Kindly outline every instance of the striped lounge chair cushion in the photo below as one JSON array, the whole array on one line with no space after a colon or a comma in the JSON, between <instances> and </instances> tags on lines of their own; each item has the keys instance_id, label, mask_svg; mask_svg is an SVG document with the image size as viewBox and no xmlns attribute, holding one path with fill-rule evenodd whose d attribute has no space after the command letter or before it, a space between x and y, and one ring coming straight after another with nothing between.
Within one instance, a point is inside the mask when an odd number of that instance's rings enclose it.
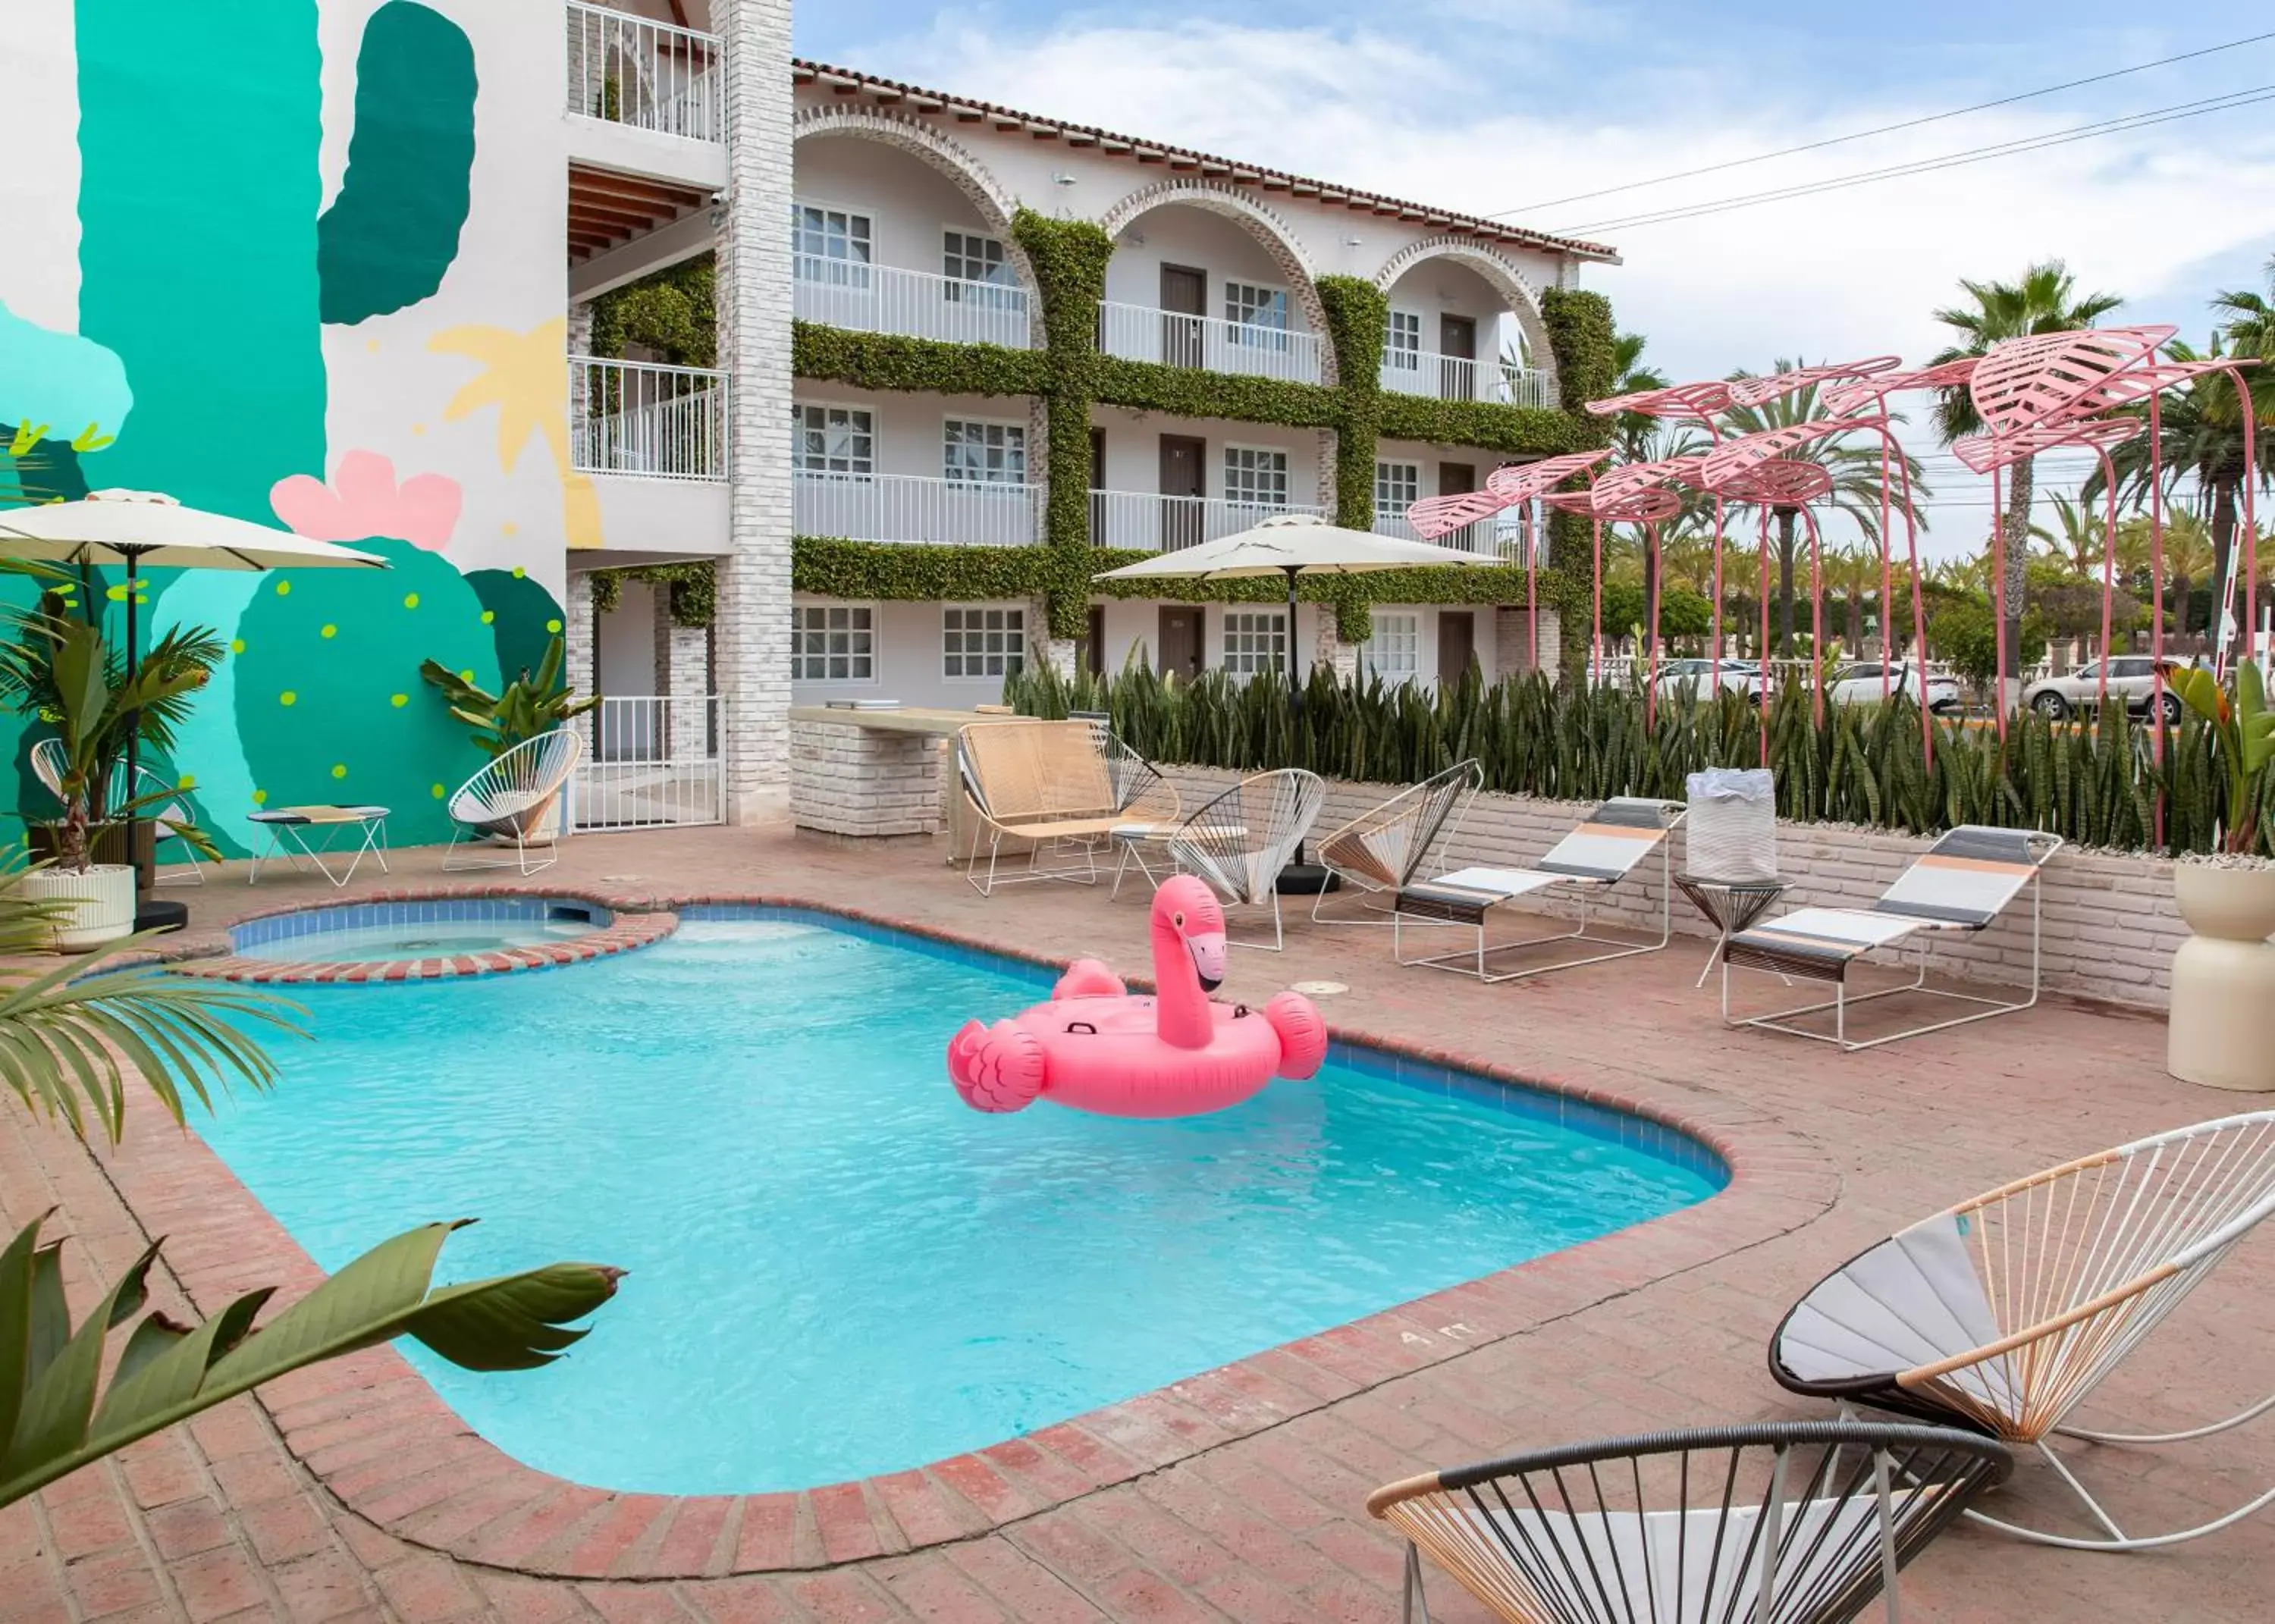
<instances>
[{"instance_id":1,"label":"striped lounge chair cushion","mask_svg":"<svg viewBox=\"0 0 2275 1624\"><path fill-rule=\"evenodd\" d=\"M1874 911L1946 925L1974 929L1989 925L2037 872L2038 865L2026 832L1968 826L1949 832L1897 880L1874 905Z\"/></svg>"}]
</instances>

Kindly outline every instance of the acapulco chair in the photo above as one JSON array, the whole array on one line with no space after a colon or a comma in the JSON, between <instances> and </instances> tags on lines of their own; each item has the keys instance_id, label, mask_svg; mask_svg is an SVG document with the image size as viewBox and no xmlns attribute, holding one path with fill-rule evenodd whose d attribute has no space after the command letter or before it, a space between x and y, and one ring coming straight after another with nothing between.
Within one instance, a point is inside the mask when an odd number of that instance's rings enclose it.
<instances>
[{"instance_id":1,"label":"acapulco chair","mask_svg":"<svg viewBox=\"0 0 2275 1624\"><path fill-rule=\"evenodd\" d=\"M1414 882L1437 851L1452 839L1484 776L1480 762L1470 758L1401 791L1328 835L1317 844L1316 859L1355 891L1365 913L1357 918L1334 917L1322 912L1332 893L1323 888L1316 895L1311 916L1317 924L1389 925L1392 910L1371 900Z\"/></svg>"},{"instance_id":2,"label":"acapulco chair","mask_svg":"<svg viewBox=\"0 0 2275 1624\"><path fill-rule=\"evenodd\" d=\"M466 781L449 800L447 811L457 827L442 865L446 872L514 866L525 877L549 866L559 858L553 838L536 833L549 820L583 752L583 740L574 729L563 726L510 748ZM513 846L512 857L459 857L460 844L486 838Z\"/></svg>"},{"instance_id":3,"label":"acapulco chair","mask_svg":"<svg viewBox=\"0 0 2275 1624\"><path fill-rule=\"evenodd\" d=\"M1664 1433L1578 1444L1426 1475L1376 1491L1367 1509L1408 1537L1402 1619L1429 1624L1421 1559L1425 1552L1506 1624L1833 1624L1856 1618L1878 1596L1892 1623L1899 1617L1897 1574L1983 1490L2008 1475L2012 1455L1997 1441L1946 1428L1845 1421L1753 1425Z\"/></svg>"},{"instance_id":4,"label":"acapulco chair","mask_svg":"<svg viewBox=\"0 0 2275 1624\"><path fill-rule=\"evenodd\" d=\"M1195 811L1168 840L1170 857L1181 869L1202 878L1231 904L1270 908L1274 930L1273 941L1234 941L1237 945L1281 949L1285 942L1277 880L1317 819L1326 796L1321 777L1304 769L1284 768L1255 774L1224 790Z\"/></svg>"},{"instance_id":5,"label":"acapulco chair","mask_svg":"<svg viewBox=\"0 0 2275 1624\"><path fill-rule=\"evenodd\" d=\"M2051 1436L2139 1447L2190 1442L2236 1427L2275 1406L2272 1394L2224 1420L2167 1433L2122 1433L2071 1425L2070 1416L2275 1206L2275 1111L2258 1111L2162 1133L2048 1169L1969 1200L1911 1227L1841 1266L1790 1310L1772 1340L1771 1372L1788 1390L1954 1425L2034 1448L2106 1535L2105 1538L2045 1532L1969 1511L1972 1518L2030 1541L2075 1549L2129 1551L2182 1543L2223 1528L2275 1501L2275 1487L2218 1518L2174 1533L2128 1535L2047 1444Z\"/></svg>"},{"instance_id":6,"label":"acapulco chair","mask_svg":"<svg viewBox=\"0 0 2275 1624\"><path fill-rule=\"evenodd\" d=\"M196 814L185 795L148 767L137 767L136 795L149 795L175 791L175 797L139 815L153 826L154 854L162 854L166 842L178 840L187 859L179 873L161 873L152 881L156 886L203 885L204 874L197 848L183 836L183 830L197 828ZM30 765L40 783L61 804L64 799L64 749L61 740L49 737L34 744L29 755ZM109 805L98 812L99 820L107 820L112 809L131 798L117 787L125 774L123 761L114 772Z\"/></svg>"}]
</instances>

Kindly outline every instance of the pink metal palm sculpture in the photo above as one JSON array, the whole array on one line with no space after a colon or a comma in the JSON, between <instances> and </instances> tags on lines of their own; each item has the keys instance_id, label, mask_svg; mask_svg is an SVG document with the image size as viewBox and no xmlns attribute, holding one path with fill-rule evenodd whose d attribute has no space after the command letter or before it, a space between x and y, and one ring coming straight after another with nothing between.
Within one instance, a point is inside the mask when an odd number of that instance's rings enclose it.
<instances>
[{"instance_id":1,"label":"pink metal palm sculpture","mask_svg":"<svg viewBox=\"0 0 2275 1624\"><path fill-rule=\"evenodd\" d=\"M1655 569L1659 524L1680 513L1682 502L1674 492L1659 486L1630 490L1621 495L1604 496L1601 484L1581 491L1549 494L1545 498L1546 504L1565 511L1587 514L1591 519L1593 558L1593 604L1591 663L1591 682L1600 684L1602 663L1602 535L1605 524L1632 523L1644 525ZM1648 634L1655 653L1657 629L1656 596L1652 594ZM1647 677L1646 694L1647 724L1652 714L1651 687Z\"/></svg>"},{"instance_id":2,"label":"pink metal palm sculpture","mask_svg":"<svg viewBox=\"0 0 2275 1624\"><path fill-rule=\"evenodd\" d=\"M1512 506L1531 502L1571 478L1592 469L1613 455L1607 448L1592 451L1566 454L1526 464L1508 465L1493 471L1482 490L1425 498L1409 506L1408 521L1419 537L1430 541ZM1537 566L1538 547L1528 531L1526 549L1528 628L1532 670L1538 670Z\"/></svg>"},{"instance_id":3,"label":"pink metal palm sculpture","mask_svg":"<svg viewBox=\"0 0 2275 1624\"><path fill-rule=\"evenodd\" d=\"M1768 608L1768 520L1773 511L1788 509L1800 513L1810 539L1811 568L1812 712L1821 722L1823 706L1823 620L1821 535L1810 504L1832 492L1831 472L1818 465L1778 454L1825 435L1821 421L1765 432L1726 443L1703 459L1701 483L1721 496L1757 507L1760 514L1758 587L1760 622L1757 648L1762 683L1760 728L1762 764L1768 765L1768 706L1772 671ZM1800 428L1817 428L1814 434L1797 434Z\"/></svg>"}]
</instances>

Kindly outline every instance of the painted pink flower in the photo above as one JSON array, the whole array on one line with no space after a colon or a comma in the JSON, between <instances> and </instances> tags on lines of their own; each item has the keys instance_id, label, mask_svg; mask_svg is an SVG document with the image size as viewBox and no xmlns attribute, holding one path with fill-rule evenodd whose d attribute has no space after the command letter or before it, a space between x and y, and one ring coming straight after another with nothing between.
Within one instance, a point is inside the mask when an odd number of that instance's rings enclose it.
<instances>
[{"instance_id":1,"label":"painted pink flower","mask_svg":"<svg viewBox=\"0 0 2275 1624\"><path fill-rule=\"evenodd\" d=\"M397 483L392 461L378 452L358 449L341 457L329 486L307 474L296 474L279 480L271 490L271 505L279 518L296 534L320 540L347 543L376 538L402 539L424 550L441 551L447 546L461 510L462 491L457 482L443 475L424 472Z\"/></svg>"}]
</instances>

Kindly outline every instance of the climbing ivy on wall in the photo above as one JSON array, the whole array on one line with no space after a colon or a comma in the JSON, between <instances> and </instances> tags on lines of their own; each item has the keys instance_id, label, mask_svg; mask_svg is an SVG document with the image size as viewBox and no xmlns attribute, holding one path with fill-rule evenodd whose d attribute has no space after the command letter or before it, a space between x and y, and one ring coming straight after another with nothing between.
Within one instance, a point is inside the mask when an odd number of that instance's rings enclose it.
<instances>
[{"instance_id":1,"label":"climbing ivy on wall","mask_svg":"<svg viewBox=\"0 0 2275 1624\"><path fill-rule=\"evenodd\" d=\"M801 321L794 324L792 367L797 375L868 389L983 396L1050 396L1050 357L1047 351L1017 351L994 345L946 343L900 336L850 331Z\"/></svg>"},{"instance_id":2,"label":"climbing ivy on wall","mask_svg":"<svg viewBox=\"0 0 2275 1624\"><path fill-rule=\"evenodd\" d=\"M708 368L716 365L715 259L707 253L656 271L595 298L592 302L591 353L602 358L620 358L628 344L638 344L661 354L670 365Z\"/></svg>"},{"instance_id":3,"label":"climbing ivy on wall","mask_svg":"<svg viewBox=\"0 0 2275 1624\"><path fill-rule=\"evenodd\" d=\"M1358 530L1371 530L1373 522L1374 469L1379 431L1381 397L1379 376L1385 343L1388 308L1387 295L1364 278L1330 275L1317 281L1340 379L1335 472L1337 523Z\"/></svg>"},{"instance_id":4,"label":"climbing ivy on wall","mask_svg":"<svg viewBox=\"0 0 2275 1624\"><path fill-rule=\"evenodd\" d=\"M1113 251L1112 238L1092 221L1053 220L1024 208L1014 217L1011 232L1028 255L1039 288L1046 344L1047 473L1046 539L1050 547L1060 549L1048 600L1049 632L1055 639L1080 637L1086 628L1087 585L1081 560L1089 548L1090 421L1092 403L1098 398L1102 368L1098 343L1098 302L1103 298L1107 266Z\"/></svg>"},{"instance_id":5,"label":"climbing ivy on wall","mask_svg":"<svg viewBox=\"0 0 2275 1624\"><path fill-rule=\"evenodd\" d=\"M1573 450L1608 444L1612 420L1585 415L1585 403L1611 394L1616 379L1615 341L1610 304L1601 294L1559 288L1545 292L1541 310L1557 362L1562 418L1577 436ZM1557 610L1565 627L1583 627L1591 623L1594 560L1591 523L1577 514L1551 513L1548 564L1542 587L1543 601ZM1566 683L1583 682L1590 653L1590 638L1568 635L1560 640L1560 664Z\"/></svg>"},{"instance_id":6,"label":"climbing ivy on wall","mask_svg":"<svg viewBox=\"0 0 2275 1624\"><path fill-rule=\"evenodd\" d=\"M666 589L668 609L675 624L690 630L711 627L716 614L716 571L713 563L707 561L686 562L597 570L592 573L593 604L596 612L606 613L618 607L622 583L628 580L646 582Z\"/></svg>"}]
</instances>

